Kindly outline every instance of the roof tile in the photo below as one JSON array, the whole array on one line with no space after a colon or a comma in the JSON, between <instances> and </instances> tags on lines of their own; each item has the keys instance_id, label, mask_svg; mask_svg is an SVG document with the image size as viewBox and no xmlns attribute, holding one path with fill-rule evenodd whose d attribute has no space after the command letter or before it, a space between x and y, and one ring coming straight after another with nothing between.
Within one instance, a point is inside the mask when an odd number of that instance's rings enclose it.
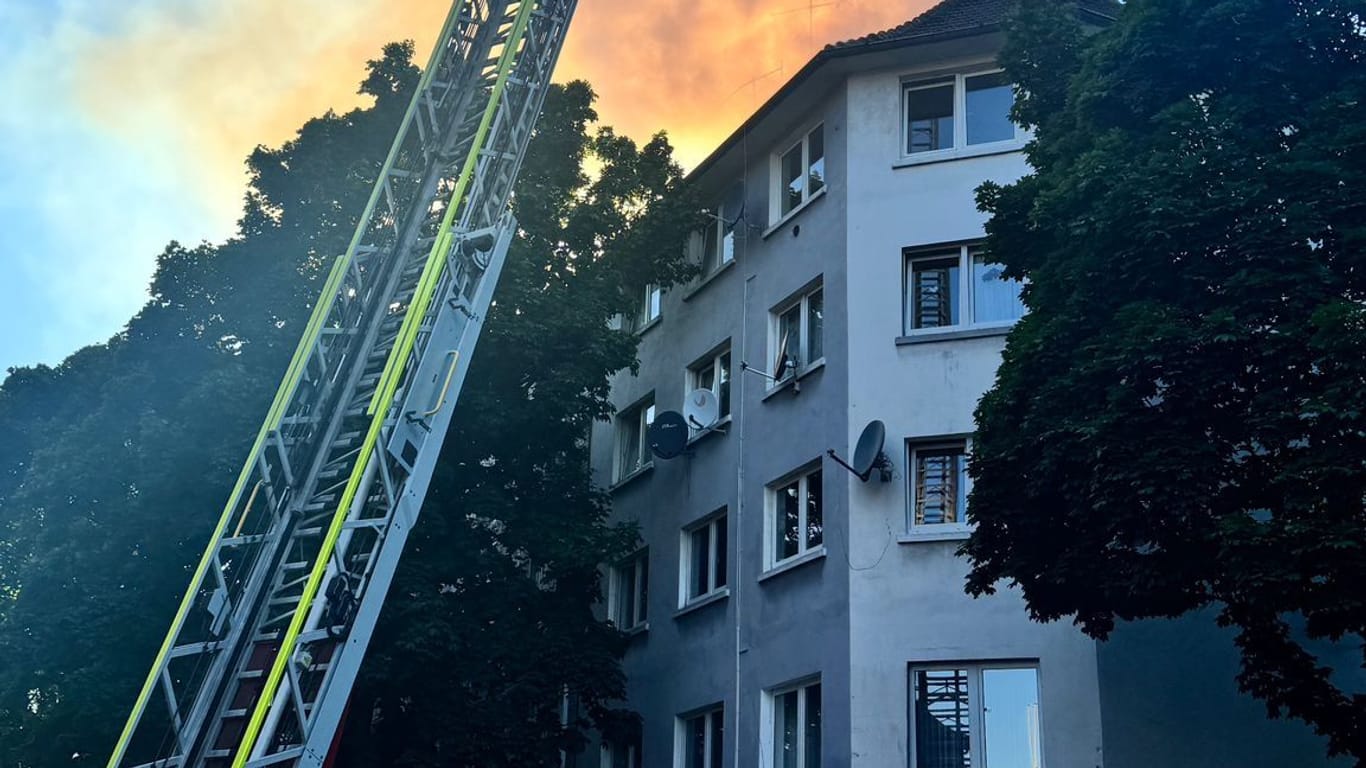
<instances>
[{"instance_id":1,"label":"roof tile","mask_svg":"<svg viewBox=\"0 0 1366 768\"><path fill-rule=\"evenodd\" d=\"M909 21L893 28L828 45L825 50L836 50L859 47L881 43L961 33L997 25L1003 21L1013 5L1013 0L944 0ZM1119 7L1115 0L1078 0L1078 5L1087 10L1109 16Z\"/></svg>"}]
</instances>

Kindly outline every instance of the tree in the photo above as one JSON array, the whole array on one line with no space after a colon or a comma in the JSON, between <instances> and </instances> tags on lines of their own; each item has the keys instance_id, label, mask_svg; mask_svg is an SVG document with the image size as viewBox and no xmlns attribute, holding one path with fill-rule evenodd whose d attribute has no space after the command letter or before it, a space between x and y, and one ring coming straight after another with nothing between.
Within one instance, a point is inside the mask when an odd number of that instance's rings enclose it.
<instances>
[{"instance_id":1,"label":"tree","mask_svg":"<svg viewBox=\"0 0 1366 768\"><path fill-rule=\"evenodd\" d=\"M248 160L251 179L238 235L223 244L169 245L159 258L148 302L119 335L72 355L59 366L13 369L0 387L0 677L0 765L27 768L100 762L106 757L179 600L319 289L321 264L344 249L417 79L410 44L393 44L371 66L360 91L375 98L371 106L308 120L295 139L278 148L258 148ZM591 617L597 572L587 565L590 549L612 552L633 534L606 527L604 499L594 493L568 437L601 410L608 372L633 363L635 338L597 334L600 319L623 304L625 280L669 280L686 273L675 250L647 247L651 233L664 245L677 208L659 203L679 177L662 137L641 148L605 132L592 145L617 152L600 181L588 186L580 167L592 94L577 84L551 96L564 105L538 128L539 155L533 155L517 194L525 229L505 279L522 290L499 302L480 353L484 368L469 378L475 412L493 409L524 382L535 400L510 410L503 422L472 413L453 455L465 463L496 455L501 463L476 476L444 466L432 498L460 500L449 516L429 512L413 543L416 564L399 582L423 597L449 554L484 562L480 590L465 613L481 619L489 613L477 600L516 600L520 625L508 633L463 625L443 639L429 626L432 642L456 642L467 657L488 660L524 645L529 656L555 656L559 664L538 692L523 680L482 679L471 691L524 701L568 683L604 703L620 689L615 630ZM544 721L508 722L500 735L507 744L573 741L582 723L546 736ZM501 552L527 553L555 592L527 589L530 582ZM545 439L544 463L532 464L528 446L496 441L506 429ZM506 524L507 532L473 539L463 523L466 512ZM414 670L455 691L470 668L452 667L445 676ZM421 605L397 606L395 622ZM519 350L531 338L554 346Z\"/></svg>"},{"instance_id":2,"label":"tree","mask_svg":"<svg viewBox=\"0 0 1366 768\"><path fill-rule=\"evenodd\" d=\"M637 539L635 530L607 526L608 498L590 486L587 436L594 420L610 417L608 375L635 364L636 334L608 327L612 315L632 311L631 300L645 283L670 284L691 275L684 247L699 210L662 135L641 146L603 127L591 136L593 94L583 82L551 90L514 195L520 226L448 437L421 523L412 535L355 694L341 755L344 764L358 766L558 766L561 751L576 752L585 746L587 727L612 732L633 727L632 716L612 706L625 692L619 661L625 647L623 635L594 617L592 608L601 596L598 564L626 555ZM562 701L567 693L576 705L567 728L562 723ZM595 178L584 176L587 155L598 161Z\"/></svg>"},{"instance_id":3,"label":"tree","mask_svg":"<svg viewBox=\"0 0 1366 768\"><path fill-rule=\"evenodd\" d=\"M1330 671L1315 654L1326 645L1359 649L1366 636L1366 303L1366 39L1359 3L1335 0L1129 0L1112 26L1090 35L1060 3L1028 0L1015 20L1002 61L1019 85L1016 119L1036 129L1026 153L1036 172L1012 185L981 187L978 202L990 215L987 248L1013 278L1027 278L1027 315L1011 333L995 386L980 403L972 473L976 530L964 549L972 564L968 591L988 594L1003 580L1020 587L1034 619L1072 617L1089 634L1103 639L1119 620L1175 616L1211 604L1241 650L1240 688L1264 700L1270 713L1304 719L1328 739L1328 750L1366 763L1366 694L1350 690L1349 670Z\"/></svg>"},{"instance_id":4,"label":"tree","mask_svg":"<svg viewBox=\"0 0 1366 768\"><path fill-rule=\"evenodd\" d=\"M376 176L404 106L393 106L394 93L412 85L411 45L395 45L371 65L363 91L376 98L374 106L310 120L295 139L277 150L257 149L248 164L252 177L239 236L220 245L168 246L158 259L148 302L110 342L81 350L56 367L14 369L0 389L0 650L0 764L22 768L104 759L164 634L290 353L318 289L320 256L341 252L369 186L357 176Z\"/></svg>"}]
</instances>

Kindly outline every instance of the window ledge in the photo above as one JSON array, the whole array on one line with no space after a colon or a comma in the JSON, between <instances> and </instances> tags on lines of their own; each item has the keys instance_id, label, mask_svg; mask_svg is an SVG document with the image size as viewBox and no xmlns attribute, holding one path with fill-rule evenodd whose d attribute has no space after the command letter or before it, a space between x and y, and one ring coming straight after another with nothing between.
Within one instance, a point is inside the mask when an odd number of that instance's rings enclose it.
<instances>
[{"instance_id":1,"label":"window ledge","mask_svg":"<svg viewBox=\"0 0 1366 768\"><path fill-rule=\"evenodd\" d=\"M825 365L825 358L822 357L809 365L798 370L796 374L785 379L769 388L761 399L765 402L779 393L788 389L796 382L822 369ZM799 393L794 391L794 396Z\"/></svg>"},{"instance_id":2,"label":"window ledge","mask_svg":"<svg viewBox=\"0 0 1366 768\"><path fill-rule=\"evenodd\" d=\"M654 466L652 461L651 461L617 481L608 488L609 493L613 493L630 483L652 471Z\"/></svg>"},{"instance_id":3,"label":"window ledge","mask_svg":"<svg viewBox=\"0 0 1366 768\"><path fill-rule=\"evenodd\" d=\"M642 336L647 332L659 325L662 321L662 314L650 320L635 331L637 336Z\"/></svg>"},{"instance_id":4,"label":"window ledge","mask_svg":"<svg viewBox=\"0 0 1366 768\"><path fill-rule=\"evenodd\" d=\"M898 544L912 544L928 542L959 541L968 539L971 534L971 528L954 526L943 530L913 530L898 536Z\"/></svg>"},{"instance_id":5,"label":"window ledge","mask_svg":"<svg viewBox=\"0 0 1366 768\"><path fill-rule=\"evenodd\" d=\"M807 552L774 565L758 577L759 582L763 582L812 562L816 562L825 558L826 552L824 544Z\"/></svg>"},{"instance_id":6,"label":"window ledge","mask_svg":"<svg viewBox=\"0 0 1366 768\"><path fill-rule=\"evenodd\" d=\"M895 342L897 346L903 346L928 343L999 336L1007 335L1014 326L1013 322L1008 324L976 326L942 329L937 329L930 331L917 331L896 338Z\"/></svg>"},{"instance_id":7,"label":"window ledge","mask_svg":"<svg viewBox=\"0 0 1366 768\"><path fill-rule=\"evenodd\" d=\"M727 586L709 594L693 599L675 611L673 615L675 619L682 617L707 606L720 602L726 599L730 596L730 588Z\"/></svg>"},{"instance_id":8,"label":"window ledge","mask_svg":"<svg viewBox=\"0 0 1366 768\"><path fill-rule=\"evenodd\" d=\"M822 188L808 197L807 199L780 218L761 234L761 239L767 239L783 227L816 201L824 197L828 188L828 183Z\"/></svg>"},{"instance_id":9,"label":"window ledge","mask_svg":"<svg viewBox=\"0 0 1366 768\"><path fill-rule=\"evenodd\" d=\"M959 149L938 150L915 155L903 156L891 165L893 169L897 169L948 162L971 158L1007 154L1022 151L1028 140L1014 139L1012 140L971 146Z\"/></svg>"},{"instance_id":10,"label":"window ledge","mask_svg":"<svg viewBox=\"0 0 1366 768\"><path fill-rule=\"evenodd\" d=\"M690 436L687 442L687 446L690 447L712 434L726 434L722 429L732 423L732 416L728 414L709 427Z\"/></svg>"},{"instance_id":11,"label":"window ledge","mask_svg":"<svg viewBox=\"0 0 1366 768\"><path fill-rule=\"evenodd\" d=\"M697 283L686 290L682 296L682 301L688 301L712 282L733 267L736 263L736 259L732 258L731 260L726 262L716 269L701 278Z\"/></svg>"},{"instance_id":12,"label":"window ledge","mask_svg":"<svg viewBox=\"0 0 1366 768\"><path fill-rule=\"evenodd\" d=\"M649 622L646 621L624 630L619 630L629 638L635 639L634 638L645 635L649 629Z\"/></svg>"}]
</instances>

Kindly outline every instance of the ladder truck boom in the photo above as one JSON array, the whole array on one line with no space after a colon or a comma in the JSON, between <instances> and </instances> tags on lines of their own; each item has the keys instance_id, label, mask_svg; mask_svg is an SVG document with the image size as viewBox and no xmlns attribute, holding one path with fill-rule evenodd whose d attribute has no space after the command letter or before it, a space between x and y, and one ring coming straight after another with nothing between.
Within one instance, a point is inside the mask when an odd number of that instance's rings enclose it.
<instances>
[{"instance_id":1,"label":"ladder truck boom","mask_svg":"<svg viewBox=\"0 0 1366 768\"><path fill-rule=\"evenodd\" d=\"M458 0L450 10L346 253L336 259L267 415L107 764L108 768L254 768L266 766L321 767L332 751L353 685L409 533L418 516L515 229L508 202L577 0Z\"/></svg>"}]
</instances>

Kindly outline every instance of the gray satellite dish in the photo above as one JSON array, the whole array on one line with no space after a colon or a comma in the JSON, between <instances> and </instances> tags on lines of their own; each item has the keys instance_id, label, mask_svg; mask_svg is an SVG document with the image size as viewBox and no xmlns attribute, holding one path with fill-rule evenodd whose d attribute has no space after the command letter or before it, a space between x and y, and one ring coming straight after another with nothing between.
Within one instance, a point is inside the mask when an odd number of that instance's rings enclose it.
<instances>
[{"instance_id":1,"label":"gray satellite dish","mask_svg":"<svg viewBox=\"0 0 1366 768\"><path fill-rule=\"evenodd\" d=\"M855 448L852 464L840 459L832 448L827 452L835 461L866 483L875 468L879 471L879 479L884 482L891 480L892 470L891 462L883 451L885 440L885 425L879 420L874 420L867 425L860 435Z\"/></svg>"},{"instance_id":2,"label":"gray satellite dish","mask_svg":"<svg viewBox=\"0 0 1366 768\"><path fill-rule=\"evenodd\" d=\"M709 389L699 388L689 393L685 400L683 413L688 425L695 429L704 430L710 427L718 421L720 416L720 406L718 397Z\"/></svg>"},{"instance_id":3,"label":"gray satellite dish","mask_svg":"<svg viewBox=\"0 0 1366 768\"><path fill-rule=\"evenodd\" d=\"M666 411L657 415L648 432L650 447L654 455L662 459L672 459L682 454L686 448L689 432L688 424L683 415L675 411Z\"/></svg>"}]
</instances>

